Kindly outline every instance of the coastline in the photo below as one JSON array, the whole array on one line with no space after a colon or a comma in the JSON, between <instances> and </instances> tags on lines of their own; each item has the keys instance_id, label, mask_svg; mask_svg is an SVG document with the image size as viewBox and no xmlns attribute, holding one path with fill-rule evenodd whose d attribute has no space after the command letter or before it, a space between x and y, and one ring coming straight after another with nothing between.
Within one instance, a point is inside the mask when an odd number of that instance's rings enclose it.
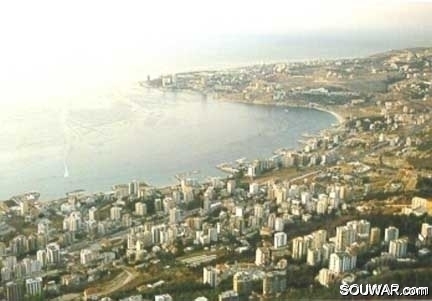
<instances>
[{"instance_id":1,"label":"coastline","mask_svg":"<svg viewBox=\"0 0 432 301\"><path fill-rule=\"evenodd\" d=\"M311 103L308 105L297 103L278 103L259 101L249 101L237 99L229 99L214 97L210 94L206 92L192 89L181 89L173 88L155 87L144 81L137 82L141 87L149 89L155 89L160 91L176 93L183 93L188 94L190 93L207 97L215 101L230 102L247 104L252 105L259 105L290 108L295 108L312 109L328 113L335 117L339 125L343 125L346 121L346 119L341 113L334 109L325 108L315 103Z\"/></svg>"},{"instance_id":2,"label":"coastline","mask_svg":"<svg viewBox=\"0 0 432 301\"><path fill-rule=\"evenodd\" d=\"M337 111L337 110L325 108L320 106L316 104L312 104L308 105L291 103L272 103L259 101L255 101L251 102L235 99L226 100L228 99L226 99L212 98L217 101L232 102L247 104L254 105L259 105L279 107L290 108L298 108L315 110L328 113L329 114L336 118L337 121L339 125L343 125L346 121L346 118L341 115L343 114Z\"/></svg>"}]
</instances>

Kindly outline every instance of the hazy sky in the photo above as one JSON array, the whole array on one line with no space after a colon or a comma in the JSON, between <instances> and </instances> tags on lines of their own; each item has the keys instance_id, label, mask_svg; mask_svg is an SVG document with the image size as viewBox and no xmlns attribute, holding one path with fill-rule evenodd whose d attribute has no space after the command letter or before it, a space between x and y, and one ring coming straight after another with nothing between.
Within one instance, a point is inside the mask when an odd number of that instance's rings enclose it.
<instances>
[{"instance_id":1,"label":"hazy sky","mask_svg":"<svg viewBox=\"0 0 432 301\"><path fill-rule=\"evenodd\" d=\"M182 1L80 1L18 1L14 1L0 1L0 8L0 102L13 97L20 85L32 83L32 93L39 89L46 90L46 84L56 83L60 71L70 81L90 82L94 76L112 78L112 70L120 70L117 76L124 76L125 70L144 54L151 56L163 53L182 42L209 35L220 34L260 34L264 33L285 34L317 32L393 29L397 31L407 29L424 30L432 28L432 4L428 1L322 1L318 0L284 1L269 0L263 1L237 1L229 0L207 1L190 0Z\"/></svg>"}]
</instances>

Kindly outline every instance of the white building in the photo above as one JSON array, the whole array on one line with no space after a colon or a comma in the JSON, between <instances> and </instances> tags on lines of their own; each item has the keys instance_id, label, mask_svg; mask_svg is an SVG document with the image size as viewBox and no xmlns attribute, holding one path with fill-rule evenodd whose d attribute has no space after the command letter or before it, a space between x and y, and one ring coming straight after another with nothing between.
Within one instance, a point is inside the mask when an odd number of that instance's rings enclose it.
<instances>
[{"instance_id":1,"label":"white building","mask_svg":"<svg viewBox=\"0 0 432 301\"><path fill-rule=\"evenodd\" d=\"M37 234L41 234L44 235L49 236L50 229L49 228L49 223L51 223L47 220L42 220L44 221L39 222L37 226Z\"/></svg>"},{"instance_id":2,"label":"white building","mask_svg":"<svg viewBox=\"0 0 432 301\"><path fill-rule=\"evenodd\" d=\"M377 227L372 227L370 233L370 244L372 245L379 244L381 241L381 229Z\"/></svg>"},{"instance_id":3,"label":"white building","mask_svg":"<svg viewBox=\"0 0 432 301\"><path fill-rule=\"evenodd\" d=\"M287 245L287 234L284 232L276 232L274 236L274 248L278 248L283 247Z\"/></svg>"},{"instance_id":4,"label":"white building","mask_svg":"<svg viewBox=\"0 0 432 301\"><path fill-rule=\"evenodd\" d=\"M264 214L264 210L262 205L260 204L256 204L254 207L254 216L258 218L263 218Z\"/></svg>"},{"instance_id":5,"label":"white building","mask_svg":"<svg viewBox=\"0 0 432 301\"><path fill-rule=\"evenodd\" d=\"M113 220L117 221L121 219L121 214L122 208L117 206L113 206L110 210L110 219Z\"/></svg>"},{"instance_id":6,"label":"white building","mask_svg":"<svg viewBox=\"0 0 432 301\"><path fill-rule=\"evenodd\" d=\"M261 266L265 265L269 262L270 258L270 252L268 248L264 247L258 247L256 250L256 254L255 263L257 266Z\"/></svg>"},{"instance_id":7,"label":"white building","mask_svg":"<svg viewBox=\"0 0 432 301\"><path fill-rule=\"evenodd\" d=\"M426 212L427 210L427 203L428 203L427 199L418 197L413 197L412 200L411 204L411 208L414 210L416 209L420 209Z\"/></svg>"},{"instance_id":8,"label":"white building","mask_svg":"<svg viewBox=\"0 0 432 301\"><path fill-rule=\"evenodd\" d=\"M399 229L393 226L390 226L385 229L384 237L384 241L387 243L388 243L392 240L395 240L399 238Z\"/></svg>"},{"instance_id":9,"label":"white building","mask_svg":"<svg viewBox=\"0 0 432 301\"><path fill-rule=\"evenodd\" d=\"M151 227L152 239L152 243L155 244L163 243L163 237L166 230L166 226L163 224L159 224L161 225L156 225Z\"/></svg>"},{"instance_id":10,"label":"white building","mask_svg":"<svg viewBox=\"0 0 432 301\"><path fill-rule=\"evenodd\" d=\"M183 199L185 203L188 203L193 201L194 199L194 194L193 187L187 186L185 186L183 190Z\"/></svg>"},{"instance_id":11,"label":"white building","mask_svg":"<svg viewBox=\"0 0 432 301\"><path fill-rule=\"evenodd\" d=\"M243 207L239 206L236 206L235 209L235 216L238 217L243 217L244 211Z\"/></svg>"},{"instance_id":12,"label":"white building","mask_svg":"<svg viewBox=\"0 0 432 301\"><path fill-rule=\"evenodd\" d=\"M370 222L366 220L357 220L355 221L351 221L347 223L347 226L351 226L354 230L356 235L356 240L360 241L364 241L368 242L369 241L370 229Z\"/></svg>"},{"instance_id":13,"label":"white building","mask_svg":"<svg viewBox=\"0 0 432 301\"><path fill-rule=\"evenodd\" d=\"M292 258L296 259L300 259L306 255L308 247L307 244L307 242L304 237L297 237L292 240Z\"/></svg>"},{"instance_id":14,"label":"white building","mask_svg":"<svg viewBox=\"0 0 432 301\"><path fill-rule=\"evenodd\" d=\"M30 296L36 296L41 295L42 291L42 278L40 277L36 277L34 278L26 279L25 283L26 289L26 294Z\"/></svg>"},{"instance_id":15,"label":"white building","mask_svg":"<svg viewBox=\"0 0 432 301\"><path fill-rule=\"evenodd\" d=\"M431 225L427 223L422 223L421 230L421 235L424 240L430 239L432 236L432 225Z\"/></svg>"},{"instance_id":16,"label":"white building","mask_svg":"<svg viewBox=\"0 0 432 301\"><path fill-rule=\"evenodd\" d=\"M327 214L328 212L328 200L326 199L319 199L316 204L316 210L317 214Z\"/></svg>"},{"instance_id":17,"label":"white building","mask_svg":"<svg viewBox=\"0 0 432 301\"><path fill-rule=\"evenodd\" d=\"M173 298L168 294L164 294L162 295L155 295L155 297L154 301L173 301Z\"/></svg>"},{"instance_id":18,"label":"white building","mask_svg":"<svg viewBox=\"0 0 432 301\"><path fill-rule=\"evenodd\" d=\"M235 180L229 180L227 183L227 191L229 194L233 194L235 192L236 184Z\"/></svg>"},{"instance_id":19,"label":"white building","mask_svg":"<svg viewBox=\"0 0 432 301\"><path fill-rule=\"evenodd\" d=\"M285 222L284 222L283 218L279 217L276 217L275 220L274 230L280 232L278 231L283 231L284 229Z\"/></svg>"},{"instance_id":20,"label":"white building","mask_svg":"<svg viewBox=\"0 0 432 301\"><path fill-rule=\"evenodd\" d=\"M120 301L143 301L143 299L142 295L133 295L135 296L130 296L123 299L118 300ZM103 301L103 300L104 299L100 300ZM110 301L112 300L111 298Z\"/></svg>"},{"instance_id":21,"label":"white building","mask_svg":"<svg viewBox=\"0 0 432 301\"><path fill-rule=\"evenodd\" d=\"M335 252L335 244L331 242L327 243L324 243L322 247L322 260L324 261L328 261L330 259L330 255Z\"/></svg>"},{"instance_id":22,"label":"white building","mask_svg":"<svg viewBox=\"0 0 432 301\"><path fill-rule=\"evenodd\" d=\"M94 258L93 253L90 249L81 249L80 254L80 261L82 265L86 265L92 262Z\"/></svg>"},{"instance_id":23,"label":"white building","mask_svg":"<svg viewBox=\"0 0 432 301\"><path fill-rule=\"evenodd\" d=\"M47 264L55 264L59 263L61 258L60 255L60 246L56 243L49 243L46 248L46 252Z\"/></svg>"},{"instance_id":24,"label":"white building","mask_svg":"<svg viewBox=\"0 0 432 301\"><path fill-rule=\"evenodd\" d=\"M213 267L209 266L203 268L203 282L204 284L208 284L212 287L216 287L218 284L218 270Z\"/></svg>"},{"instance_id":25,"label":"white building","mask_svg":"<svg viewBox=\"0 0 432 301\"><path fill-rule=\"evenodd\" d=\"M63 230L66 231L72 232L76 232L80 230L82 226L82 222L81 213L78 211L72 211L69 216L64 218L63 223Z\"/></svg>"},{"instance_id":26,"label":"white building","mask_svg":"<svg viewBox=\"0 0 432 301\"><path fill-rule=\"evenodd\" d=\"M320 248L314 248L316 249L308 248L307 252L306 263L311 266L315 266L319 264L322 260L322 253Z\"/></svg>"},{"instance_id":27,"label":"white building","mask_svg":"<svg viewBox=\"0 0 432 301\"><path fill-rule=\"evenodd\" d=\"M407 253L408 240L405 238L400 238L402 239L391 240L389 244L389 254L397 258L401 258L406 257Z\"/></svg>"},{"instance_id":28,"label":"white building","mask_svg":"<svg viewBox=\"0 0 432 301\"><path fill-rule=\"evenodd\" d=\"M255 195L258 194L259 190L259 187L258 183L253 182L255 183L250 183L249 188L249 192L251 195Z\"/></svg>"},{"instance_id":29,"label":"white building","mask_svg":"<svg viewBox=\"0 0 432 301\"><path fill-rule=\"evenodd\" d=\"M218 295L218 301L238 301L239 299L239 295L236 291L232 290L228 290L223 292Z\"/></svg>"},{"instance_id":30,"label":"white building","mask_svg":"<svg viewBox=\"0 0 432 301\"><path fill-rule=\"evenodd\" d=\"M169 210L169 223L174 224L176 224L181 221L181 217L182 215L181 210L176 208L173 208Z\"/></svg>"},{"instance_id":31,"label":"white building","mask_svg":"<svg viewBox=\"0 0 432 301\"><path fill-rule=\"evenodd\" d=\"M347 252L337 252L330 255L329 268L330 271L336 274L344 273L345 272L350 271L356 267L356 263L357 257L354 255L352 255Z\"/></svg>"},{"instance_id":32,"label":"white building","mask_svg":"<svg viewBox=\"0 0 432 301\"><path fill-rule=\"evenodd\" d=\"M336 251L343 251L352 244L356 241L356 233L352 226L340 226L336 228Z\"/></svg>"},{"instance_id":33,"label":"white building","mask_svg":"<svg viewBox=\"0 0 432 301\"><path fill-rule=\"evenodd\" d=\"M146 204L141 202L137 202L136 204L135 202L135 214L141 216L145 216L147 213L147 209Z\"/></svg>"},{"instance_id":34,"label":"white building","mask_svg":"<svg viewBox=\"0 0 432 301\"><path fill-rule=\"evenodd\" d=\"M42 267L46 266L47 262L47 258L46 254L47 254L46 250L38 250L36 254L37 261L42 265Z\"/></svg>"},{"instance_id":35,"label":"white building","mask_svg":"<svg viewBox=\"0 0 432 301\"><path fill-rule=\"evenodd\" d=\"M97 221L97 208L93 206L89 210L89 220L90 222L94 222Z\"/></svg>"},{"instance_id":36,"label":"white building","mask_svg":"<svg viewBox=\"0 0 432 301\"><path fill-rule=\"evenodd\" d=\"M320 270L318 276L318 281L321 285L326 286L330 285L332 273L329 269L325 268L324 268Z\"/></svg>"}]
</instances>

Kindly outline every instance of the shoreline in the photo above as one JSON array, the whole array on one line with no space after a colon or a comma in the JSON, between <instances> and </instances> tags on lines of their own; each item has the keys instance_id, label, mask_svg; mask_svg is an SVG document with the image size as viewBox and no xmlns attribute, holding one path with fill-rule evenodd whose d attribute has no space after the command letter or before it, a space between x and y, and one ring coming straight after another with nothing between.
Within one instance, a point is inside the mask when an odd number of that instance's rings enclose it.
<instances>
[{"instance_id":1,"label":"shoreline","mask_svg":"<svg viewBox=\"0 0 432 301\"><path fill-rule=\"evenodd\" d=\"M215 101L227 102L247 104L252 105L259 105L290 108L295 108L312 109L328 113L335 117L339 125L346 123L346 118L339 112L333 109L325 108L315 103L311 103L308 105L303 104L287 103L273 103L261 101L253 101L251 102L243 100L237 99L231 99L217 98L206 92L192 89L181 89L173 88L155 87L144 81L137 82L141 87L149 89L153 89L166 92L177 93L191 94L200 95L211 99Z\"/></svg>"},{"instance_id":2,"label":"shoreline","mask_svg":"<svg viewBox=\"0 0 432 301\"><path fill-rule=\"evenodd\" d=\"M327 113L335 117L339 125L343 125L346 121L346 118L342 116L342 113L336 111L331 109L322 107L314 103L312 103L309 105L290 103L273 103L258 101L251 102L235 99L221 99L211 98L216 101L229 102L246 104L255 105L269 106L289 108L298 108L315 110Z\"/></svg>"}]
</instances>

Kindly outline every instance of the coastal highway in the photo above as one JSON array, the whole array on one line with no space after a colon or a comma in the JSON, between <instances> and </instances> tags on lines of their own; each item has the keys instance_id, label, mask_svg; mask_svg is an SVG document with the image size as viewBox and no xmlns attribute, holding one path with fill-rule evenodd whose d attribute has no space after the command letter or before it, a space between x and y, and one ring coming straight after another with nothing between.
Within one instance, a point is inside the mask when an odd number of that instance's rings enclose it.
<instances>
[{"instance_id":1,"label":"coastal highway","mask_svg":"<svg viewBox=\"0 0 432 301\"><path fill-rule=\"evenodd\" d=\"M320 173L321 171L322 173L322 170L319 170L311 172L295 177L296 178L287 179L290 181L296 181L301 180L305 178L307 178L311 176L313 176Z\"/></svg>"}]
</instances>

